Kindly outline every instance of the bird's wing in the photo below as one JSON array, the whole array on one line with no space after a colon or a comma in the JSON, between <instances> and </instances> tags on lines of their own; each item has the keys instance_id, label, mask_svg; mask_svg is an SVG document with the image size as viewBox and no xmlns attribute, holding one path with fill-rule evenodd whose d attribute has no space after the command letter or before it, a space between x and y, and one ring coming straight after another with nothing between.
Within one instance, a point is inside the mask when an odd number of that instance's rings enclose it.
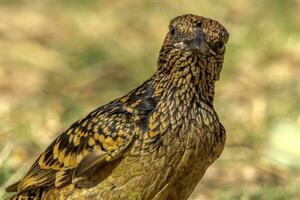
<instances>
[{"instance_id":1,"label":"bird's wing","mask_svg":"<svg viewBox=\"0 0 300 200\"><path fill-rule=\"evenodd\" d=\"M36 188L54 186L59 187L85 179L92 175L100 166L104 165L108 162L116 160L132 142L135 136L134 129L133 113L120 103L115 103L98 109L91 113L86 117L73 124L71 127L54 140L52 144L40 156L30 169L26 176L22 179L18 185L18 192L26 191Z\"/></svg>"}]
</instances>

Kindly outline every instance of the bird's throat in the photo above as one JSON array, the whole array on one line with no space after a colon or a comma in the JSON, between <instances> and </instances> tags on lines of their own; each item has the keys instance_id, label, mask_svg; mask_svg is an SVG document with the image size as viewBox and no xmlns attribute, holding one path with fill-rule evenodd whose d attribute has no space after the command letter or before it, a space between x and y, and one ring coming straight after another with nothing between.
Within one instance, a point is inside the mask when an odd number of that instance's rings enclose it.
<instances>
[{"instance_id":1,"label":"bird's throat","mask_svg":"<svg viewBox=\"0 0 300 200\"><path fill-rule=\"evenodd\" d=\"M172 97L177 97L181 99L186 103L191 103L194 101L201 101L206 103L212 106L213 104L214 97L215 81L211 79L209 73L207 73L207 62L199 60L197 57L190 56L192 57L184 58L173 63L173 67L169 71L165 71L157 72L153 81L154 85L154 91L161 94L162 98L167 98L172 101Z\"/></svg>"}]
</instances>

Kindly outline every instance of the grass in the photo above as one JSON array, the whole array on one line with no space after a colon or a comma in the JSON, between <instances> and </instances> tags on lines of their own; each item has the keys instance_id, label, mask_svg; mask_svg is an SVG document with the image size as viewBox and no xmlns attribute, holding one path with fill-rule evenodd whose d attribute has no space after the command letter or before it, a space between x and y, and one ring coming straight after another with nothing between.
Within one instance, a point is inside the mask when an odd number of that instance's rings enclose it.
<instances>
[{"instance_id":1,"label":"grass","mask_svg":"<svg viewBox=\"0 0 300 200\"><path fill-rule=\"evenodd\" d=\"M221 78L217 85L215 106L227 131L227 146L222 156L207 172L202 182L196 189L192 199L298 199L300 195L298 190L300 170L298 166L293 164L300 159L300 152L288 148L300 131L300 96L299 67L300 41L298 36L300 32L299 2L295 0L282 0L240 1L226 0L198 1L194 0L180 1L154 1L150 0L142 1L47 1L34 0L30 1L2 0L0 6L0 145L0 165L0 199L5 197L3 188L15 181L24 174L41 151L63 130L76 120L95 108L125 93L139 84L151 75L155 70L158 53L171 18L184 13L193 13L216 19L226 26L231 34ZM282 164L281 160L289 161Z\"/></svg>"}]
</instances>

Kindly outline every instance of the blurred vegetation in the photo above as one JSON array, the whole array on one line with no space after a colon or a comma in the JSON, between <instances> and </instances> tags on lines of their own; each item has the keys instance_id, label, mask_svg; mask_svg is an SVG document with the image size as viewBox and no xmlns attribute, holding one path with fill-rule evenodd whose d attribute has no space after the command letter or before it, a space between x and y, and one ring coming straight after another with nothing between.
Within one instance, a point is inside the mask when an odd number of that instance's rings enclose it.
<instances>
[{"instance_id":1,"label":"blurred vegetation","mask_svg":"<svg viewBox=\"0 0 300 200\"><path fill-rule=\"evenodd\" d=\"M217 85L215 106L227 131L227 146L221 157L208 171L191 198L197 200L216 199L270 200L300 199L300 83L299 79L300 75L300 2L296 0L267 0L253 1L213 0L209 1L189 0L160 1L150 0L139 1L121 0L111 1L107 0L97 1L66 0L62 1L48 0L0 0L0 199L5 197L4 188L22 176L43 149L63 130L76 120L95 108L125 93L138 85L155 71L158 53L171 18L184 13L192 13L216 19L226 26L231 34L221 78Z\"/></svg>"}]
</instances>

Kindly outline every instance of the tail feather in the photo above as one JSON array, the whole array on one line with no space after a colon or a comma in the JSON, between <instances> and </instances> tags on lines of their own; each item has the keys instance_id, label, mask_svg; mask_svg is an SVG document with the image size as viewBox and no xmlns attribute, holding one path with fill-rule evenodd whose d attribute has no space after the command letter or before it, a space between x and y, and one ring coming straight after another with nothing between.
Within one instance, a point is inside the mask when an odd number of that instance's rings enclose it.
<instances>
[{"instance_id":1,"label":"tail feather","mask_svg":"<svg viewBox=\"0 0 300 200\"><path fill-rule=\"evenodd\" d=\"M20 181L17 182L9 186L4 190L7 192L17 192L18 190L18 186L20 182Z\"/></svg>"}]
</instances>

